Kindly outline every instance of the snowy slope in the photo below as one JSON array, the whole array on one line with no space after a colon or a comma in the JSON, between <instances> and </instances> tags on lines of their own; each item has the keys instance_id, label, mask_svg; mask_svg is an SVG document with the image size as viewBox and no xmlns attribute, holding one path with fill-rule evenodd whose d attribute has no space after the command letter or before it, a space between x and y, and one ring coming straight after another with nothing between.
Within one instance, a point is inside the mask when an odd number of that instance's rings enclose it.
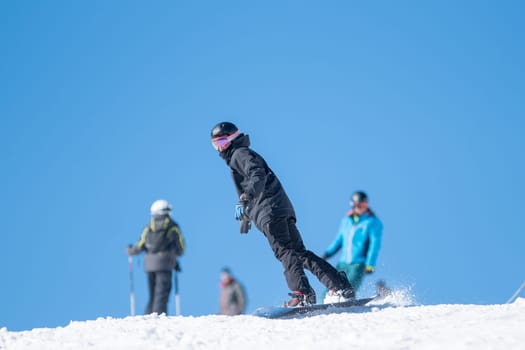
<instances>
[{"instance_id":1,"label":"snowy slope","mask_svg":"<svg viewBox=\"0 0 525 350\"><path fill-rule=\"evenodd\" d=\"M448 305L391 307L387 305L381 305L356 313L327 314L288 320L272 320L248 316L235 316L169 317L156 315L129 317L123 319L103 318L92 321L72 322L67 327L34 329L30 331L11 332L4 328L0 330L0 349L15 350L49 350L72 349L78 350L107 349L115 350L188 349L230 350L243 349L255 350L302 349L447 349L525 349L525 299L521 298L512 304L496 305Z\"/></svg>"}]
</instances>

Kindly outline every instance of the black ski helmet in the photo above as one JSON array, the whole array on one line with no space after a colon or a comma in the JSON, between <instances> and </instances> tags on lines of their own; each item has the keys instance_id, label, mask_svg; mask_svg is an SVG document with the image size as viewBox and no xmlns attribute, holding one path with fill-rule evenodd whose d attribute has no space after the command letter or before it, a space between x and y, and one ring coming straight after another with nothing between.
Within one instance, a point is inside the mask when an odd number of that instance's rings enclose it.
<instances>
[{"instance_id":1,"label":"black ski helmet","mask_svg":"<svg viewBox=\"0 0 525 350\"><path fill-rule=\"evenodd\" d=\"M366 193L362 191L357 191L352 194L351 199L352 204L354 205L361 202L368 202L368 197Z\"/></svg>"},{"instance_id":2,"label":"black ski helmet","mask_svg":"<svg viewBox=\"0 0 525 350\"><path fill-rule=\"evenodd\" d=\"M213 138L219 136L228 136L233 134L238 131L238 129L233 123L229 122L221 122L214 126L211 131L211 138Z\"/></svg>"}]
</instances>

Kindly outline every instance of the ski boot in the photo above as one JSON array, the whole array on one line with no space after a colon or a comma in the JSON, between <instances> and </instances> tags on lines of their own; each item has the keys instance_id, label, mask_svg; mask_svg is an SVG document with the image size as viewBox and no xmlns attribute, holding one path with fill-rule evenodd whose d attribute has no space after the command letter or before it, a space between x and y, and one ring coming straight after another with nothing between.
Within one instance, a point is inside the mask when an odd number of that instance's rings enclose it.
<instances>
[{"instance_id":1,"label":"ski boot","mask_svg":"<svg viewBox=\"0 0 525 350\"><path fill-rule=\"evenodd\" d=\"M289 301L285 302L284 307L297 307L313 305L316 303L316 299L315 292L311 289L310 293L306 294L300 291L294 291L288 294L292 297Z\"/></svg>"}]
</instances>

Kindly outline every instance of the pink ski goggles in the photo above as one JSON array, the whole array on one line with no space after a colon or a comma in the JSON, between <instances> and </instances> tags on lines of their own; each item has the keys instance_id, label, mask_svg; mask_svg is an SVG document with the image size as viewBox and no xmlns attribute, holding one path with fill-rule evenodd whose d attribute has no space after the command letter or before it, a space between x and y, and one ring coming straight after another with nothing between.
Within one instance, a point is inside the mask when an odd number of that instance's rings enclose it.
<instances>
[{"instance_id":1,"label":"pink ski goggles","mask_svg":"<svg viewBox=\"0 0 525 350\"><path fill-rule=\"evenodd\" d=\"M211 142L213 146L216 150L221 152L228 148L230 145L232 140L233 140L240 134L240 130L237 130L236 132L230 135L219 136L212 138Z\"/></svg>"}]
</instances>

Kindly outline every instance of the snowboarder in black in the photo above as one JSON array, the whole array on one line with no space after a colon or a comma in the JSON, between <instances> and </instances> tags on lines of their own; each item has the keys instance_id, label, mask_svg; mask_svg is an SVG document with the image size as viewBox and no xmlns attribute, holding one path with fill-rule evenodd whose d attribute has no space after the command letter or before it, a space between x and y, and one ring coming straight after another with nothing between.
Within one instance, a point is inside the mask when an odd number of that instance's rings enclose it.
<instances>
[{"instance_id":1,"label":"snowboarder in black","mask_svg":"<svg viewBox=\"0 0 525 350\"><path fill-rule=\"evenodd\" d=\"M158 314L167 313L167 306L170 292L172 285L172 270L180 271L177 258L183 254L185 247L184 240L179 225L170 217L171 205L165 200L160 199L153 203L150 210L152 218L150 222L144 229L138 243L128 247L127 252L128 256L135 255L145 251L144 269L148 277L149 297L149 301L146 308L145 314L157 313Z\"/></svg>"},{"instance_id":2,"label":"snowboarder in black","mask_svg":"<svg viewBox=\"0 0 525 350\"><path fill-rule=\"evenodd\" d=\"M239 199L235 209L235 218L241 222L241 233L246 233L250 226L245 224L252 222L267 238L276 258L282 263L291 298L285 305L290 307L307 305L316 303L316 295L305 274L304 267L310 271L330 290L340 295L342 299L354 298L355 294L352 287L344 275L340 273L323 259L306 249L300 234L296 226L296 217L292 204L275 174L260 155L249 148L250 144L249 136L244 134L233 124L229 122L222 122L213 127L211 134L212 144L230 168L233 180Z\"/></svg>"}]
</instances>

